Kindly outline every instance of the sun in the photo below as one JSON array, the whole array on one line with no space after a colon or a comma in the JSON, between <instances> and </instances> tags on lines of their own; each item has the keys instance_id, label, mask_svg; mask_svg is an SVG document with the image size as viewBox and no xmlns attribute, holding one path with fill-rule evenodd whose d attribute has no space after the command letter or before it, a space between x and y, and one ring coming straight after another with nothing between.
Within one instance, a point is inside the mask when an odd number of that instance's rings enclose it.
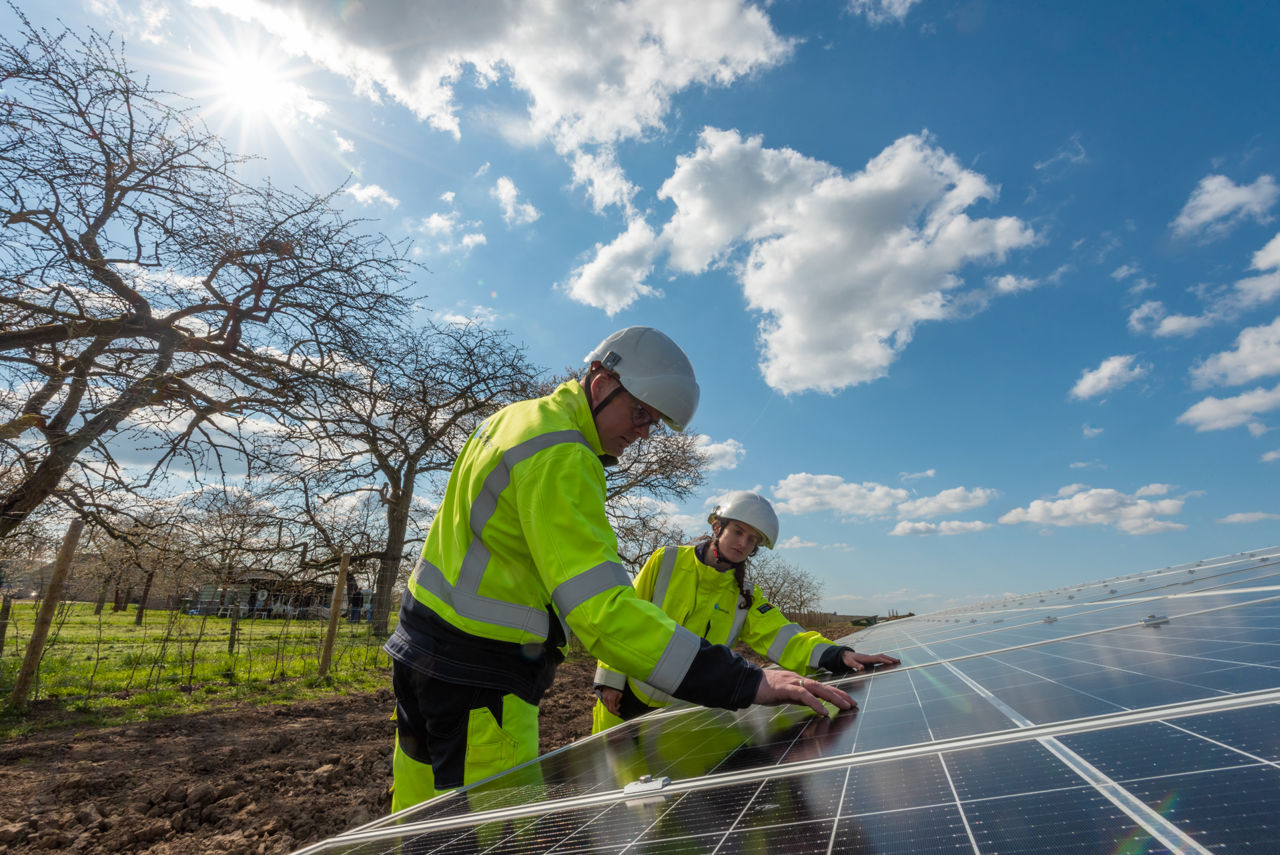
<instances>
[{"instance_id":1,"label":"sun","mask_svg":"<svg viewBox=\"0 0 1280 855\"><path fill-rule=\"evenodd\" d=\"M222 136L238 136L241 143L256 147L273 135L288 144L307 126L317 122L327 111L325 104L313 96L303 81L310 68L284 50L277 41L258 30L237 27L230 32L211 26L200 43L193 44L184 72L196 80L188 92L210 125Z\"/></svg>"},{"instance_id":2,"label":"sun","mask_svg":"<svg viewBox=\"0 0 1280 855\"><path fill-rule=\"evenodd\" d=\"M295 112L300 88L289 79L287 70L272 57L237 52L234 56L225 57L219 64L224 67L220 79L214 81L216 93L212 109L217 111L238 114L241 121L250 122L287 118Z\"/></svg>"}]
</instances>

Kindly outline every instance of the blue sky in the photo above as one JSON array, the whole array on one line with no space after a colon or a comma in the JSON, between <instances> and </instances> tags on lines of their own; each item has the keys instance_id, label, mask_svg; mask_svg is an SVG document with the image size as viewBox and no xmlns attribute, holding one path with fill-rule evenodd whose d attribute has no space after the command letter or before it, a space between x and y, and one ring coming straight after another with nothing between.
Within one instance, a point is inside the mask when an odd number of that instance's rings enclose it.
<instances>
[{"instance_id":1,"label":"blue sky","mask_svg":"<svg viewBox=\"0 0 1280 855\"><path fill-rule=\"evenodd\" d=\"M317 192L348 182L339 204L394 237L411 238L424 271L411 286L423 316L469 318L511 330L537 363L555 370L574 364L610 330L637 323L663 328L687 350L702 380L703 400L694 423L715 464L698 499L666 510L696 532L714 498L731 489L759 489L781 512L783 556L823 581L827 608L847 612L922 611L1280 543L1280 61L1280 4L1267 2L1005 3L954 0L543 2L371 0L309 4L272 0L90 1L30 5L34 18L120 32L133 64L163 86L191 97L235 150L260 156L250 174Z\"/></svg>"}]
</instances>

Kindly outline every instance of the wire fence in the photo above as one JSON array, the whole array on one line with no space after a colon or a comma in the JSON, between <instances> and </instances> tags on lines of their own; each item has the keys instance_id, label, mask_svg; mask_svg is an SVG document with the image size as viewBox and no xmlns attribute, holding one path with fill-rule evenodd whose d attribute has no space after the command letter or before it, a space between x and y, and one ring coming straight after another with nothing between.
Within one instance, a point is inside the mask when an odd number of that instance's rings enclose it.
<instances>
[{"instance_id":1,"label":"wire fence","mask_svg":"<svg viewBox=\"0 0 1280 855\"><path fill-rule=\"evenodd\" d=\"M58 605L41 652L30 702L80 710L110 707L143 695L154 701L252 693L255 688L293 682L317 684L329 624L321 620L219 617L207 614L190 614L182 610L146 610L139 624L133 611L99 610L92 602L63 602ZM390 661L368 624L342 620L335 635L325 681L328 685L359 684L384 679ZM13 601L0 628L0 697L9 695L35 629L40 601Z\"/></svg>"}]
</instances>

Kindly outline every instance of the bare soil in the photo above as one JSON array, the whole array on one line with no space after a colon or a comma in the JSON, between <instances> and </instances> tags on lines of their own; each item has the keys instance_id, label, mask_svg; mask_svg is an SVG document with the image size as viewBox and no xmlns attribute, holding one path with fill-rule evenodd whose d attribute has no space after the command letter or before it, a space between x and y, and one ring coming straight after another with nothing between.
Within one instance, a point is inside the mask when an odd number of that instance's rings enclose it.
<instances>
[{"instance_id":1,"label":"bare soil","mask_svg":"<svg viewBox=\"0 0 1280 855\"><path fill-rule=\"evenodd\" d=\"M275 707L246 707L102 729L54 728L0 744L0 853L148 853L152 855L287 853L389 813L394 699L389 687L375 693L345 695ZM541 751L547 751L590 733L594 661L566 661L540 708Z\"/></svg>"},{"instance_id":2,"label":"bare soil","mask_svg":"<svg viewBox=\"0 0 1280 855\"><path fill-rule=\"evenodd\" d=\"M227 853L234 855L277 855L328 838L389 813L394 700L390 687L373 693L344 695L281 706L247 707L92 730L58 726L0 744L0 854L49 853L184 855ZM579 658L565 662L540 707L540 748L543 753L590 734L594 660ZM853 628L823 627L822 632L836 640ZM764 661L740 647L752 661Z\"/></svg>"}]
</instances>

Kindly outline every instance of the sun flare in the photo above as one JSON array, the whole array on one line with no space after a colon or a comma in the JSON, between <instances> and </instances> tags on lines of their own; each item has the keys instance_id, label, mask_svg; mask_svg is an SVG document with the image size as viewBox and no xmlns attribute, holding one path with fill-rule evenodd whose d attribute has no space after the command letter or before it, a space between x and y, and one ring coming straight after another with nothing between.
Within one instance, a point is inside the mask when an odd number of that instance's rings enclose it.
<instances>
[{"instance_id":1,"label":"sun flare","mask_svg":"<svg viewBox=\"0 0 1280 855\"><path fill-rule=\"evenodd\" d=\"M308 91L301 81L307 70L281 48L277 42L252 31L225 32L213 30L203 51L193 57L186 72L200 79L192 94L205 116L220 134L237 131L242 140L271 132L287 141L297 126L315 121L326 113L327 108Z\"/></svg>"}]
</instances>

